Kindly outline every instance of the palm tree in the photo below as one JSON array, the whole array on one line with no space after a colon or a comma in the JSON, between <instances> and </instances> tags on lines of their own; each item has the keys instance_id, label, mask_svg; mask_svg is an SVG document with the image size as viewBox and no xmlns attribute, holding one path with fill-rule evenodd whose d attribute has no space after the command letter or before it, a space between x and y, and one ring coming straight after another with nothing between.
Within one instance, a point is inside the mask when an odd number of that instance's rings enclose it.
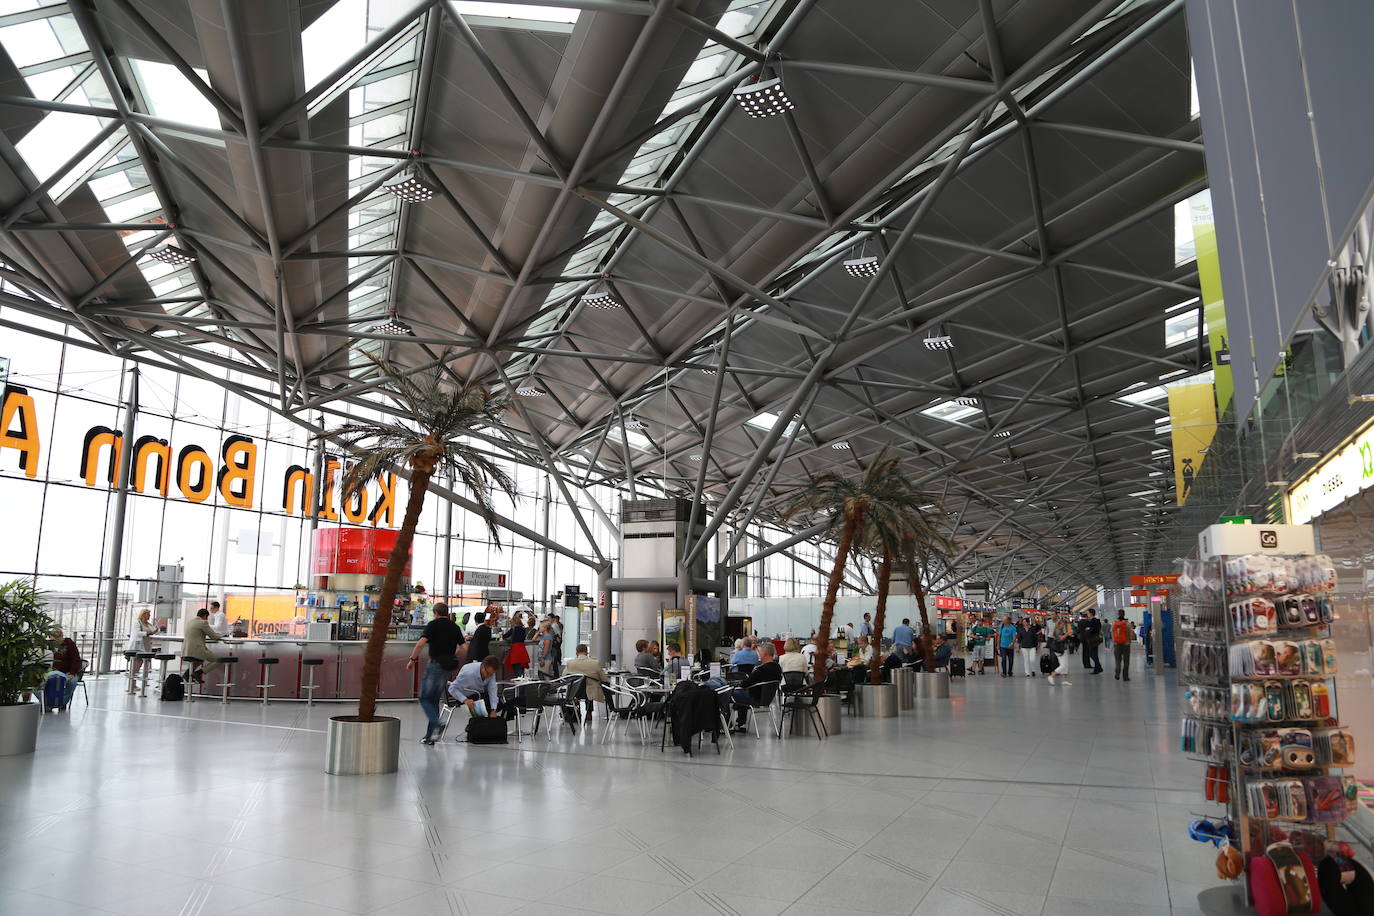
<instances>
[{"instance_id":1,"label":"palm tree","mask_svg":"<svg viewBox=\"0 0 1374 916\"><path fill-rule=\"evenodd\" d=\"M926 662L925 670L932 670L933 660L929 623L920 580L932 556L948 554L954 546L939 529L937 516L926 514L935 508L937 498L916 489L901 470L899 457L880 454L874 463L885 462L887 466L880 468L882 479L881 497L869 505L860 538L877 558L877 595L872 640L880 646L885 624L886 607L894 568L905 571L918 604L922 622L922 649ZM870 663L870 683L881 684L881 660L876 650Z\"/></svg>"},{"instance_id":2,"label":"palm tree","mask_svg":"<svg viewBox=\"0 0 1374 916\"><path fill-rule=\"evenodd\" d=\"M498 488L514 501L517 491L513 478L493 461L460 439L483 427L496 424L508 403L504 396L494 396L485 386L473 381L450 386L438 370L417 378L400 373L390 364L368 354L394 387L391 393L400 403L406 418L345 425L323 434L359 457L342 478L342 494L346 501L378 474L392 467L409 468L409 492L403 519L389 560L364 657L360 689L358 721L374 721L380 671L392 611L431 478L438 472L447 471L464 484L471 493L495 543L500 543L491 491Z\"/></svg>"},{"instance_id":3,"label":"palm tree","mask_svg":"<svg viewBox=\"0 0 1374 916\"><path fill-rule=\"evenodd\" d=\"M900 456L885 448L874 457L856 481L834 471L815 476L808 488L793 499L784 514L787 519L805 513L822 516L837 541L835 562L828 581L818 628L815 677L818 682L824 680L834 608L847 560L855 547L881 550L884 557L879 569L879 601L874 637L880 639L892 569L898 560L906 559L933 535L940 536L921 508L934 500L914 488L902 470ZM925 620L924 602L921 617Z\"/></svg>"}]
</instances>

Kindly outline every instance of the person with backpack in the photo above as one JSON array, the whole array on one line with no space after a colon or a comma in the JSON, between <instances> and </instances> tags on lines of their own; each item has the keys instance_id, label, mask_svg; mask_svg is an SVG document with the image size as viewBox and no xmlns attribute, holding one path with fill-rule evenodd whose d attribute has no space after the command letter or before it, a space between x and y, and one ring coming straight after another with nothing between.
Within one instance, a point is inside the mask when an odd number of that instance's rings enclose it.
<instances>
[{"instance_id":1,"label":"person with backpack","mask_svg":"<svg viewBox=\"0 0 1374 916\"><path fill-rule=\"evenodd\" d=\"M416 644L406 664L407 670L412 670L418 661L421 650L428 646L429 660L424 671L420 686L418 700L426 716L428 725L421 743L431 747L442 734L443 729L440 714L440 704L445 684L459 666L457 650L465 641L462 631L451 618L446 603L436 603L433 607L434 619L426 624L423 634Z\"/></svg>"},{"instance_id":2,"label":"person with backpack","mask_svg":"<svg viewBox=\"0 0 1374 916\"><path fill-rule=\"evenodd\" d=\"M1117 620L1113 622L1111 630L1116 679L1129 681L1130 653L1132 641L1134 637L1132 625L1126 618L1125 610L1119 610Z\"/></svg>"}]
</instances>

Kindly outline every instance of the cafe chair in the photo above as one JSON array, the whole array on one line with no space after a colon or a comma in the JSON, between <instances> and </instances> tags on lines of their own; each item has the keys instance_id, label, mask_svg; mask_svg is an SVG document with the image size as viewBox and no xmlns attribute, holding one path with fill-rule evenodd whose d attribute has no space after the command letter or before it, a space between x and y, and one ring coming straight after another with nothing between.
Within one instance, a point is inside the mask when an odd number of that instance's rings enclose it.
<instances>
[{"instance_id":1,"label":"cafe chair","mask_svg":"<svg viewBox=\"0 0 1374 916\"><path fill-rule=\"evenodd\" d=\"M629 722L637 721L640 726L642 740L647 740L647 733L645 729L645 717L643 711L646 701L646 695L627 685L602 684L606 699L607 711L610 717L609 724L602 734L601 743L606 744L618 723L622 725L622 731L629 727Z\"/></svg>"},{"instance_id":2,"label":"cafe chair","mask_svg":"<svg viewBox=\"0 0 1374 916\"><path fill-rule=\"evenodd\" d=\"M789 693L784 693L781 700L777 734L780 739L784 737L784 728L787 714L791 713L794 719L799 714L805 714L809 716L818 741L829 736L818 707L819 699L827 694L826 685L817 684Z\"/></svg>"},{"instance_id":3,"label":"cafe chair","mask_svg":"<svg viewBox=\"0 0 1374 916\"><path fill-rule=\"evenodd\" d=\"M523 723L526 716L534 716L534 723L528 735L532 737L537 733L541 720L544 700L548 693L552 682L540 680L509 685L501 690L502 707L508 720L514 717L516 724L517 744L524 738Z\"/></svg>"},{"instance_id":4,"label":"cafe chair","mask_svg":"<svg viewBox=\"0 0 1374 916\"><path fill-rule=\"evenodd\" d=\"M548 689L541 701L541 714L544 709L549 711L549 721L546 728L546 741L551 741L554 733L559 730L558 725L559 718L576 736L577 726L581 719L581 700L585 699L585 676L574 674L563 676L547 684Z\"/></svg>"},{"instance_id":5,"label":"cafe chair","mask_svg":"<svg viewBox=\"0 0 1374 916\"><path fill-rule=\"evenodd\" d=\"M307 706L313 706L313 699L314 691L318 689L321 685L315 684L315 673L317 668L323 665L324 660L320 658L305 658L301 660L301 665L308 670L308 678L306 683L301 685L299 689L307 694Z\"/></svg>"},{"instance_id":6,"label":"cafe chair","mask_svg":"<svg viewBox=\"0 0 1374 916\"><path fill-rule=\"evenodd\" d=\"M747 710L746 714L748 723L752 725L757 739L761 737L756 719L758 710L767 710L770 717L770 730L776 732L777 724L775 707L782 681L770 681L753 685L749 690L751 701L748 705L736 703L731 704L736 708L743 708Z\"/></svg>"},{"instance_id":7,"label":"cafe chair","mask_svg":"<svg viewBox=\"0 0 1374 916\"><path fill-rule=\"evenodd\" d=\"M222 694L221 701L222 705L227 705L228 698L234 682L234 666L240 662L238 656L222 656L219 660L222 671L222 679L221 688Z\"/></svg>"}]
</instances>

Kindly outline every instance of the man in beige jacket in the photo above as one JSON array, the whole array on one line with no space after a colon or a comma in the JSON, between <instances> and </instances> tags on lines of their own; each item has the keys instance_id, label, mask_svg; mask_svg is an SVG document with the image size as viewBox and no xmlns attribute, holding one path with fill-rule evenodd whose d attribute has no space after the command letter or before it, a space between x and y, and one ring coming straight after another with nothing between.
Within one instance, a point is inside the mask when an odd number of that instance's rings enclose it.
<instances>
[{"instance_id":1,"label":"man in beige jacket","mask_svg":"<svg viewBox=\"0 0 1374 916\"><path fill-rule=\"evenodd\" d=\"M588 645L580 644L576 648L576 657L565 665L565 674L584 675L585 693L588 703L586 715L587 722L591 720L591 702L605 703L605 697L602 684L607 683L609 678L600 662L589 657Z\"/></svg>"},{"instance_id":2,"label":"man in beige jacket","mask_svg":"<svg viewBox=\"0 0 1374 916\"><path fill-rule=\"evenodd\" d=\"M207 643L220 641L221 637L209 624L209 611L202 607L187 625L183 640L183 657L200 659L203 664L195 666L194 676L198 683L204 684L204 674L212 670L220 664L216 655L208 648Z\"/></svg>"}]
</instances>

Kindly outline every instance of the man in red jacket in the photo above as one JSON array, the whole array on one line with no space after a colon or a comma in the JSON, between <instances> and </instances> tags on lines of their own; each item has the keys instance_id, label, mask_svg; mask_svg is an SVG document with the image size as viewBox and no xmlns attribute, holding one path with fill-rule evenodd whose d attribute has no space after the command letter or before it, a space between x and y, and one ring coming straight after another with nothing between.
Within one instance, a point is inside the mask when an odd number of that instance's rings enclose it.
<instances>
[{"instance_id":1,"label":"man in red jacket","mask_svg":"<svg viewBox=\"0 0 1374 916\"><path fill-rule=\"evenodd\" d=\"M57 710L65 710L70 700L72 684L81 670L83 662L78 647L72 639L65 637L61 628L56 627L51 631L53 646L53 669L63 674L66 680L64 687L62 701Z\"/></svg>"}]
</instances>

